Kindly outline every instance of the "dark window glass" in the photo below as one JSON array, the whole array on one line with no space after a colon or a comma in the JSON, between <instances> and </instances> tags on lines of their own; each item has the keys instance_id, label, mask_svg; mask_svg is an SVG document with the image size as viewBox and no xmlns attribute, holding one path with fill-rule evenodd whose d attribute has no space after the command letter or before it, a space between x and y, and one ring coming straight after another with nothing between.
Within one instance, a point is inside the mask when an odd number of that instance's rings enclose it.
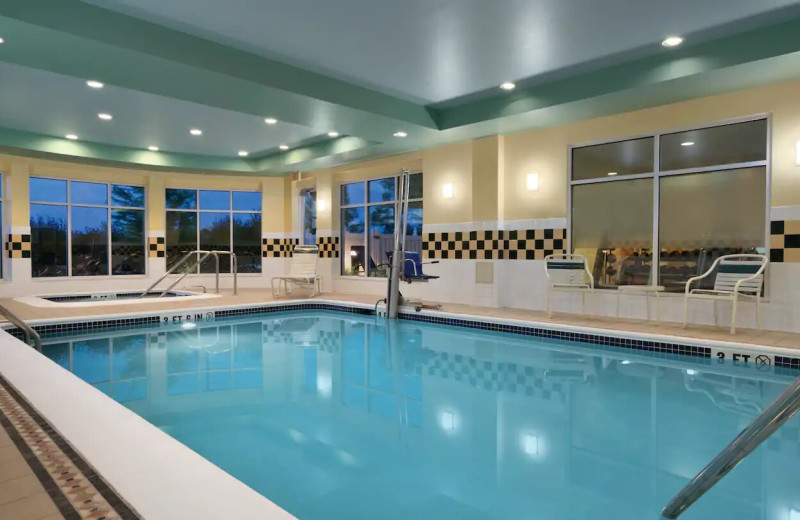
<instances>
[{"instance_id":1,"label":"dark window glass","mask_svg":"<svg viewBox=\"0 0 800 520\"><path fill-rule=\"evenodd\" d=\"M233 215L233 234L234 252L237 256L238 270L239 273L260 273L262 268L261 251L261 213L238 213Z\"/></svg>"},{"instance_id":2,"label":"dark window glass","mask_svg":"<svg viewBox=\"0 0 800 520\"><path fill-rule=\"evenodd\" d=\"M32 277L40 277L67 276L67 207L36 204L30 204L30 211L32 254Z\"/></svg>"},{"instance_id":3,"label":"dark window glass","mask_svg":"<svg viewBox=\"0 0 800 520\"><path fill-rule=\"evenodd\" d=\"M572 252L586 256L596 286L602 288L623 285L649 285L652 265L653 229L653 179L646 178L579 185L572 187ZM556 249L566 246L563 241L552 241Z\"/></svg>"},{"instance_id":4,"label":"dark window glass","mask_svg":"<svg viewBox=\"0 0 800 520\"><path fill-rule=\"evenodd\" d=\"M342 185L342 205L364 204L366 202L365 193L365 185L362 181L358 183L348 184Z\"/></svg>"},{"instance_id":5,"label":"dark window glass","mask_svg":"<svg viewBox=\"0 0 800 520\"><path fill-rule=\"evenodd\" d=\"M108 274L108 214L106 208L81 207L76 206L71 208L72 261L72 276L83 276L104 275Z\"/></svg>"},{"instance_id":6,"label":"dark window glass","mask_svg":"<svg viewBox=\"0 0 800 520\"><path fill-rule=\"evenodd\" d=\"M395 200L395 189L396 179L393 177L387 178L370 181L368 182L369 190L369 202L373 203L378 202L387 202Z\"/></svg>"},{"instance_id":7,"label":"dark window glass","mask_svg":"<svg viewBox=\"0 0 800 520\"><path fill-rule=\"evenodd\" d=\"M662 171L678 170L766 160L767 140L767 120L760 120L663 135L660 141L660 167Z\"/></svg>"},{"instance_id":8,"label":"dark window glass","mask_svg":"<svg viewBox=\"0 0 800 520\"><path fill-rule=\"evenodd\" d=\"M344 275L352 275L365 276L366 255L365 238L365 207L358 207L356 208L347 208L342 210L343 259L342 257Z\"/></svg>"},{"instance_id":9,"label":"dark window glass","mask_svg":"<svg viewBox=\"0 0 800 520\"><path fill-rule=\"evenodd\" d=\"M654 166L654 137L643 138L577 148L572 149L572 180L581 180L648 173L653 172Z\"/></svg>"},{"instance_id":10,"label":"dark window glass","mask_svg":"<svg viewBox=\"0 0 800 520\"><path fill-rule=\"evenodd\" d=\"M170 209L195 209L197 206L197 194L196 190L180 189L166 189L166 207Z\"/></svg>"},{"instance_id":11,"label":"dark window glass","mask_svg":"<svg viewBox=\"0 0 800 520\"><path fill-rule=\"evenodd\" d=\"M392 251L393 246L395 209L393 204L389 205L370 206L369 212L369 276L386 276L387 272L386 265L388 258L387 253Z\"/></svg>"},{"instance_id":12,"label":"dark window glass","mask_svg":"<svg viewBox=\"0 0 800 520\"><path fill-rule=\"evenodd\" d=\"M72 181L70 185L70 198L72 204L107 205L108 201L108 185L103 183L80 182Z\"/></svg>"},{"instance_id":13,"label":"dark window glass","mask_svg":"<svg viewBox=\"0 0 800 520\"><path fill-rule=\"evenodd\" d=\"M409 191L409 199L419 199L423 198L423 174L415 174L410 176Z\"/></svg>"},{"instance_id":14,"label":"dark window glass","mask_svg":"<svg viewBox=\"0 0 800 520\"><path fill-rule=\"evenodd\" d=\"M112 206L123 207L127 207L144 208L145 200L145 192L144 187L121 185L112 185L111 188Z\"/></svg>"},{"instance_id":15,"label":"dark window glass","mask_svg":"<svg viewBox=\"0 0 800 520\"><path fill-rule=\"evenodd\" d=\"M262 197L260 192L233 192L233 210L240 211L261 211L262 207ZM204 207L202 209L210 209Z\"/></svg>"},{"instance_id":16,"label":"dark window glass","mask_svg":"<svg viewBox=\"0 0 800 520\"><path fill-rule=\"evenodd\" d=\"M231 196L230 192L226 191L201 190L199 193L200 201L199 208L203 210L230 210Z\"/></svg>"},{"instance_id":17,"label":"dark window glass","mask_svg":"<svg viewBox=\"0 0 800 520\"><path fill-rule=\"evenodd\" d=\"M199 239L200 249L209 251L218 250L230 251L230 233L231 222L229 213L217 213L201 212L199 219ZM209 257L200 267L201 273L215 273L214 257ZM227 254L219 256L220 272L230 272L230 258Z\"/></svg>"},{"instance_id":18,"label":"dark window glass","mask_svg":"<svg viewBox=\"0 0 800 520\"><path fill-rule=\"evenodd\" d=\"M113 275L121 275L144 274L146 254L145 247L145 219L143 210L111 210L112 263L111 267Z\"/></svg>"},{"instance_id":19,"label":"dark window glass","mask_svg":"<svg viewBox=\"0 0 800 520\"><path fill-rule=\"evenodd\" d=\"M48 179L31 177L29 181L30 202L42 202L67 203L67 180Z\"/></svg>"},{"instance_id":20,"label":"dark window glass","mask_svg":"<svg viewBox=\"0 0 800 520\"><path fill-rule=\"evenodd\" d=\"M420 253L420 257L422 257L422 237L423 215L423 202L409 202L408 217L406 225L406 251L411 251Z\"/></svg>"},{"instance_id":21,"label":"dark window glass","mask_svg":"<svg viewBox=\"0 0 800 520\"><path fill-rule=\"evenodd\" d=\"M303 192L302 196L303 214L302 218L303 228L303 245L316 245L316 191L312 190L308 190Z\"/></svg>"},{"instance_id":22,"label":"dark window glass","mask_svg":"<svg viewBox=\"0 0 800 520\"><path fill-rule=\"evenodd\" d=\"M169 269L187 253L197 249L197 214L193 212L178 212L168 211L166 221L166 246L167 268Z\"/></svg>"},{"instance_id":23,"label":"dark window glass","mask_svg":"<svg viewBox=\"0 0 800 520\"><path fill-rule=\"evenodd\" d=\"M766 205L766 167L751 168L670 176L660 179L660 283L669 291L684 292L687 279L704 273L719 256L726 254L751 253L763 253ZM715 276L711 275L694 288L713 288Z\"/></svg>"}]
</instances>

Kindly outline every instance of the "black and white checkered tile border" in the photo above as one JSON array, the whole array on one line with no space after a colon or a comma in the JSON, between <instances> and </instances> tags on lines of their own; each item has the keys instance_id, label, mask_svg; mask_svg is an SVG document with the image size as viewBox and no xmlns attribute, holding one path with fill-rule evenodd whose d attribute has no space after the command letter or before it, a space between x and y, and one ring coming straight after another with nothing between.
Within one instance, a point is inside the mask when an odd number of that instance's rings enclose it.
<instances>
[{"instance_id":1,"label":"black and white checkered tile border","mask_svg":"<svg viewBox=\"0 0 800 520\"><path fill-rule=\"evenodd\" d=\"M295 238L262 238L262 258L292 257L295 246L299 244L299 239Z\"/></svg>"},{"instance_id":2,"label":"black and white checkered tile border","mask_svg":"<svg viewBox=\"0 0 800 520\"><path fill-rule=\"evenodd\" d=\"M540 260L551 254L562 254L566 252L566 244L567 230L563 228L555 229L505 230L485 230L461 232L426 233L423 238L423 252L426 259L479 259Z\"/></svg>"},{"instance_id":3,"label":"black and white checkered tile border","mask_svg":"<svg viewBox=\"0 0 800 520\"><path fill-rule=\"evenodd\" d=\"M333 236L329 237L317 237L317 245L319 249L319 256L322 258L339 258L340 254L339 247L340 249L340 240L338 236Z\"/></svg>"}]
</instances>

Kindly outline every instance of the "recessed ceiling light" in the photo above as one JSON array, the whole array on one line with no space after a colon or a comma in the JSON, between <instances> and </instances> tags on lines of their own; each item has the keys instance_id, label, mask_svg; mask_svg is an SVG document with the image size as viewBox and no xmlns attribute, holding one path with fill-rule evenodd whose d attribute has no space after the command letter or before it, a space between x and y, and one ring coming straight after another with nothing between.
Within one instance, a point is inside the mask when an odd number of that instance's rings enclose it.
<instances>
[{"instance_id":1,"label":"recessed ceiling light","mask_svg":"<svg viewBox=\"0 0 800 520\"><path fill-rule=\"evenodd\" d=\"M610 176L614 176L618 175L618 172L608 172L607 175Z\"/></svg>"},{"instance_id":2,"label":"recessed ceiling light","mask_svg":"<svg viewBox=\"0 0 800 520\"><path fill-rule=\"evenodd\" d=\"M87 82L86 80L86 85L94 89L101 89L104 87L104 83L94 80L88 80Z\"/></svg>"},{"instance_id":3,"label":"recessed ceiling light","mask_svg":"<svg viewBox=\"0 0 800 520\"><path fill-rule=\"evenodd\" d=\"M250 154L247 151L241 150L238 153L238 155L241 157L246 157Z\"/></svg>"},{"instance_id":4,"label":"recessed ceiling light","mask_svg":"<svg viewBox=\"0 0 800 520\"><path fill-rule=\"evenodd\" d=\"M501 89L508 91L515 89L516 85L512 82L508 81L503 83L500 86Z\"/></svg>"},{"instance_id":5,"label":"recessed ceiling light","mask_svg":"<svg viewBox=\"0 0 800 520\"><path fill-rule=\"evenodd\" d=\"M681 146L693 146L695 143L691 141L681 142Z\"/></svg>"},{"instance_id":6,"label":"recessed ceiling light","mask_svg":"<svg viewBox=\"0 0 800 520\"><path fill-rule=\"evenodd\" d=\"M98 116L101 120L108 121L112 120L113 118L114 117L110 114L106 113L99 113Z\"/></svg>"},{"instance_id":7,"label":"recessed ceiling light","mask_svg":"<svg viewBox=\"0 0 800 520\"><path fill-rule=\"evenodd\" d=\"M393 134L395 136L393 137L403 138L407 137L408 134L404 131L398 131Z\"/></svg>"},{"instance_id":8,"label":"recessed ceiling light","mask_svg":"<svg viewBox=\"0 0 800 520\"><path fill-rule=\"evenodd\" d=\"M281 144L279 147L279 149L284 151L289 150L290 147L289 146L285 144Z\"/></svg>"},{"instance_id":9,"label":"recessed ceiling light","mask_svg":"<svg viewBox=\"0 0 800 520\"><path fill-rule=\"evenodd\" d=\"M190 130L190 134L194 136L199 136L203 134L203 131L199 129L195 128L194 128Z\"/></svg>"},{"instance_id":10,"label":"recessed ceiling light","mask_svg":"<svg viewBox=\"0 0 800 520\"><path fill-rule=\"evenodd\" d=\"M278 123L277 119L273 118L266 118L265 121L265 123L269 125L274 125Z\"/></svg>"},{"instance_id":11,"label":"recessed ceiling light","mask_svg":"<svg viewBox=\"0 0 800 520\"><path fill-rule=\"evenodd\" d=\"M159 150L160 149L156 146L148 146L148 150L154 152L158 152Z\"/></svg>"},{"instance_id":12,"label":"recessed ceiling light","mask_svg":"<svg viewBox=\"0 0 800 520\"><path fill-rule=\"evenodd\" d=\"M667 47L675 47L683 43L684 39L678 36L669 36L661 42L662 46Z\"/></svg>"},{"instance_id":13,"label":"recessed ceiling light","mask_svg":"<svg viewBox=\"0 0 800 520\"><path fill-rule=\"evenodd\" d=\"M326 134L330 137L338 137L339 135L339 133L335 131L331 131Z\"/></svg>"},{"instance_id":14,"label":"recessed ceiling light","mask_svg":"<svg viewBox=\"0 0 800 520\"><path fill-rule=\"evenodd\" d=\"M65 138L71 140L77 140L78 138L78 136L74 134L69 134L65 135Z\"/></svg>"}]
</instances>

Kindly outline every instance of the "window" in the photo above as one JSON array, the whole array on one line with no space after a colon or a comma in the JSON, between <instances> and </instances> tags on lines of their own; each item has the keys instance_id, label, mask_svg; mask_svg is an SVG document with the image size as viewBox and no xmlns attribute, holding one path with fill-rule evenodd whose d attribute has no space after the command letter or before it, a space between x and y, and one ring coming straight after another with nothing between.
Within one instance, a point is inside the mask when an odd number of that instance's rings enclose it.
<instances>
[{"instance_id":1,"label":"window","mask_svg":"<svg viewBox=\"0 0 800 520\"><path fill-rule=\"evenodd\" d=\"M123 275L145 274L145 244L145 187L34 177L29 179L32 262L32 277Z\"/></svg>"},{"instance_id":2,"label":"window","mask_svg":"<svg viewBox=\"0 0 800 520\"><path fill-rule=\"evenodd\" d=\"M683 291L688 278L705 272L717 257L726 254L764 252L766 234L768 121L764 118L672 133L664 133L625 141L572 148L571 219L573 252L586 255L598 287L652 284L655 279L669 291ZM653 261L653 251L658 251L657 262ZM713 285L713 276L706 281Z\"/></svg>"},{"instance_id":3,"label":"window","mask_svg":"<svg viewBox=\"0 0 800 520\"><path fill-rule=\"evenodd\" d=\"M166 247L167 267L170 268L187 253L194 250L208 250L233 251L237 257L238 273L261 273L261 224L262 198L260 192L180 189L166 189ZM220 255L220 272L231 272L231 261L229 255ZM200 267L200 273L214 273L214 260L209 258Z\"/></svg>"},{"instance_id":4,"label":"window","mask_svg":"<svg viewBox=\"0 0 800 520\"><path fill-rule=\"evenodd\" d=\"M316 245L316 230L317 226L316 219L316 190L304 190L301 194L301 213L302 245Z\"/></svg>"},{"instance_id":5,"label":"window","mask_svg":"<svg viewBox=\"0 0 800 520\"><path fill-rule=\"evenodd\" d=\"M387 270L388 253L392 251L393 243L395 211L398 206L396 196L399 177L389 177L366 181L341 185L341 222L343 242L342 261L342 274L358 276L386 276ZM409 207L406 231L406 251L422 252L423 191L422 173L411 175L409 191Z\"/></svg>"}]
</instances>

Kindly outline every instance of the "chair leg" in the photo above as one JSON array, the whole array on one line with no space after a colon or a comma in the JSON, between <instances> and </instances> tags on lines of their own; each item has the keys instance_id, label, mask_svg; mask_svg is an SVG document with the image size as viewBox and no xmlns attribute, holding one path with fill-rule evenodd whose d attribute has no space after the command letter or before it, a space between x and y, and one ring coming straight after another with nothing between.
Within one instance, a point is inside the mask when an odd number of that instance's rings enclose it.
<instances>
[{"instance_id":1,"label":"chair leg","mask_svg":"<svg viewBox=\"0 0 800 520\"><path fill-rule=\"evenodd\" d=\"M730 333L735 334L736 327L736 323L737 307L738 299L736 293L734 293L732 305L732 311L731 322Z\"/></svg>"},{"instance_id":2,"label":"chair leg","mask_svg":"<svg viewBox=\"0 0 800 520\"><path fill-rule=\"evenodd\" d=\"M756 299L756 321L757 329L761 329L760 307L760 294L757 294Z\"/></svg>"},{"instance_id":3,"label":"chair leg","mask_svg":"<svg viewBox=\"0 0 800 520\"><path fill-rule=\"evenodd\" d=\"M689 299L687 296L685 299L685 310L684 315L683 328L686 328L688 324L689 310Z\"/></svg>"}]
</instances>

